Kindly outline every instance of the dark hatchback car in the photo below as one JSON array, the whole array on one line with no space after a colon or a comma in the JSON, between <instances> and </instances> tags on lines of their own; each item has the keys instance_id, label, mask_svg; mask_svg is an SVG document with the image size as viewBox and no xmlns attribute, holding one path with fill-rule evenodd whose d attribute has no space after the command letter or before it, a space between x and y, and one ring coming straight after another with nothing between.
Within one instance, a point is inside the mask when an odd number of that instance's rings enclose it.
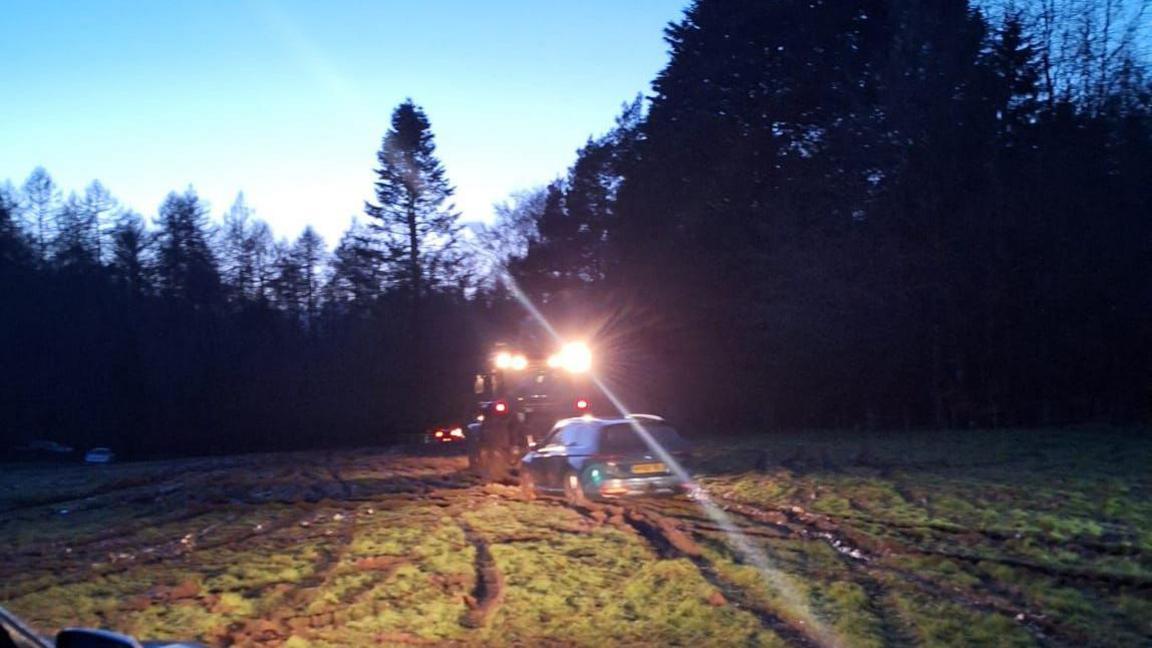
<instances>
[{"instance_id":1,"label":"dark hatchback car","mask_svg":"<svg viewBox=\"0 0 1152 648\"><path fill-rule=\"evenodd\" d=\"M679 477L639 434L636 428L640 427L672 457L681 462L688 456L689 444L669 425L658 417L638 415L630 417L606 419L587 416L560 420L543 440L524 456L521 469L521 487L526 497L532 498L538 493L562 494L571 502L578 503L590 499L606 499L643 495L672 495L687 492L692 486Z\"/></svg>"}]
</instances>

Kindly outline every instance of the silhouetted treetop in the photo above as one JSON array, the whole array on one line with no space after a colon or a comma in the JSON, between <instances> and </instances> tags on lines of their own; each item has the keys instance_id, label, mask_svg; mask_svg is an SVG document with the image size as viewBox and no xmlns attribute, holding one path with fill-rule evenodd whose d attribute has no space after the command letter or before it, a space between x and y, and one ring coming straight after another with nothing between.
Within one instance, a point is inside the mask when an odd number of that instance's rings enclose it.
<instances>
[{"instance_id":1,"label":"silhouetted treetop","mask_svg":"<svg viewBox=\"0 0 1152 648\"><path fill-rule=\"evenodd\" d=\"M365 211L370 218L369 226L380 235L380 251L388 278L392 284L410 291L416 300L421 300L425 292L451 282L459 228L458 215L449 201L455 191L447 179L443 165L436 156L434 138L429 121L422 109L407 99L393 111L390 128L384 137L377 158L375 190L376 202L366 204Z\"/></svg>"}]
</instances>

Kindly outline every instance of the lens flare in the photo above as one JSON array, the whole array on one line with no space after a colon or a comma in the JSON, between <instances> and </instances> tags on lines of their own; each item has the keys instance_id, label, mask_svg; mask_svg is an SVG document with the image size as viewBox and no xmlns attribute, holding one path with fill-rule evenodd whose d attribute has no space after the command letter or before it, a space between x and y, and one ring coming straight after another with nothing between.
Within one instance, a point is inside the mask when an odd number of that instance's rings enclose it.
<instances>
[{"instance_id":1,"label":"lens flare","mask_svg":"<svg viewBox=\"0 0 1152 648\"><path fill-rule=\"evenodd\" d=\"M548 366L552 368L562 368L572 373L586 373L592 368L592 352L585 342L570 342L563 345L560 351L547 359Z\"/></svg>"},{"instance_id":2,"label":"lens flare","mask_svg":"<svg viewBox=\"0 0 1152 648\"><path fill-rule=\"evenodd\" d=\"M844 644L817 620L807 602L773 563L767 554L752 544L722 508L716 504L703 489L697 489L695 499L707 515L719 526L724 529L730 544L747 562L755 567L767 585L778 592L793 614L804 621L805 625L823 645L839 646ZM639 423L639 419L631 417L632 412L595 373L590 373L592 381L617 410L629 418L637 434L649 447L682 481L688 482L692 479L683 466L654 439ZM510 289L513 294L545 328L554 333L554 329L518 287ZM511 284L514 280L506 275L505 281Z\"/></svg>"},{"instance_id":3,"label":"lens flare","mask_svg":"<svg viewBox=\"0 0 1152 648\"><path fill-rule=\"evenodd\" d=\"M790 616L799 620L804 627L809 638L824 646L840 647L847 644L817 618L806 599L792 584L782 570L776 567L765 551L753 544L720 506L716 504L703 488L697 488L694 499L714 522L724 530L729 544L745 561L756 569L765 585L778 593L780 601L786 606ZM616 409L630 420L637 434L654 453L684 482L690 482L691 478L684 467L645 430L631 411L594 371L589 370L590 379ZM493 264L506 288L535 321L557 342L563 344L561 335L524 292L500 261Z\"/></svg>"},{"instance_id":4,"label":"lens flare","mask_svg":"<svg viewBox=\"0 0 1152 648\"><path fill-rule=\"evenodd\" d=\"M808 603L774 564L766 553L753 545L722 508L714 502L703 488L696 488L694 499L711 519L725 531L730 544L747 562L755 567L767 585L778 592L792 612L799 617L823 645L834 646L845 645L816 619ZM643 417L634 417L628 407L594 374L592 380L610 402L624 415L628 417L635 432L661 460L684 482L690 482L691 478L682 464L663 448L640 423Z\"/></svg>"}]
</instances>

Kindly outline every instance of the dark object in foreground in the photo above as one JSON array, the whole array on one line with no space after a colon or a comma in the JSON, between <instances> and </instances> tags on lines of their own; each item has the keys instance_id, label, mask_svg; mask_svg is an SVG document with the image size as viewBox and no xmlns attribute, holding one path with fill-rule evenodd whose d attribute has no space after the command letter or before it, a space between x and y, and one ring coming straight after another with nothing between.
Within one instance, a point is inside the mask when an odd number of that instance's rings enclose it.
<instances>
[{"instance_id":1,"label":"dark object in foreground","mask_svg":"<svg viewBox=\"0 0 1152 648\"><path fill-rule=\"evenodd\" d=\"M570 502L579 503L589 499L604 499L648 495L673 495L687 492L692 485L678 476L642 436L638 428L669 455L681 462L686 455L689 445L674 429L657 416L634 415L629 417L605 419L588 416L561 420L544 440L523 457L521 473L521 487L526 497L534 497L537 492L562 493Z\"/></svg>"},{"instance_id":2,"label":"dark object in foreground","mask_svg":"<svg viewBox=\"0 0 1152 648\"><path fill-rule=\"evenodd\" d=\"M0 648L183 648L196 648L202 644L183 642L167 642L147 641L142 643L129 636L104 630L81 628L68 628L60 631L53 640L42 637L5 609L0 606Z\"/></svg>"}]
</instances>

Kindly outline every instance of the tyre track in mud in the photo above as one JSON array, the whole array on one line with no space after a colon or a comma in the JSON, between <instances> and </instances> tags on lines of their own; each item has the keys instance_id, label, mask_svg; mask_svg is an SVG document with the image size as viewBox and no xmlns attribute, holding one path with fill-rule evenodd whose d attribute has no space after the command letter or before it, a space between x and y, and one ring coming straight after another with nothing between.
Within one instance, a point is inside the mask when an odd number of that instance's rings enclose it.
<instances>
[{"instance_id":1,"label":"tyre track in mud","mask_svg":"<svg viewBox=\"0 0 1152 648\"><path fill-rule=\"evenodd\" d=\"M880 554L862 553L859 558L855 552L841 549L853 546L844 541L839 547L829 538L830 528L841 526L829 518L800 511L795 507L783 510L767 510L726 498L720 498L734 505L730 510L757 519L779 520L781 515L792 523L802 525L810 523L816 528L807 534L801 533L801 537L824 539L835 549L842 562L854 576L853 581L881 603L874 605L876 611L884 609L886 613L877 615L887 628L885 634L896 638L909 635L911 629L896 620L901 616L890 606L890 590L873 571L891 575L933 598L944 600L973 612L1003 616L1024 628L1038 645L1051 645L1055 639L1062 645L1085 645L1089 638L1079 631L1031 612L1029 604L1018 596L1002 589L991 591L987 596L963 592L940 585L932 580L884 563L886 557L900 555L936 555L975 563L981 561L1013 563L990 558L954 555L950 552L935 551L904 545L886 544ZM1020 565L1024 567L1037 567L1034 565Z\"/></svg>"},{"instance_id":2,"label":"tyre track in mud","mask_svg":"<svg viewBox=\"0 0 1152 648\"><path fill-rule=\"evenodd\" d=\"M1058 620L1032 611L1033 605L1020 594L1001 587L995 587L978 574L971 574L981 580L989 594L967 593L948 588L930 579L890 565L875 564L875 569L893 574L928 595L951 602L974 612L1004 616L1025 629L1039 645L1048 645L1056 641L1064 645L1085 645L1091 639L1079 630L1062 623ZM868 542L862 544L869 547L877 546L881 549L869 562L882 561L887 556L914 555L936 556L974 566L983 561L1028 571L1066 583L1094 588L1100 586L1134 588L1138 592L1152 592L1152 582L1148 578L1135 575L1101 573L1060 567L1007 556L985 555L916 546L902 539L900 541ZM809 513L796 518L802 523L814 519L821 520L820 529L830 525L843 529L844 525L829 516L820 516ZM961 530L956 533L976 533L990 540L996 538L977 530ZM875 582L875 577L865 568L865 573ZM853 538L860 538L862 534L849 532ZM799 507L791 507L788 511L794 511Z\"/></svg>"},{"instance_id":3,"label":"tyre track in mud","mask_svg":"<svg viewBox=\"0 0 1152 648\"><path fill-rule=\"evenodd\" d=\"M278 635L288 632L295 634L335 626L356 619L364 618L365 615L352 613L351 609L363 602L366 596L395 573L401 566L413 564L408 559L397 559L392 561L383 562L370 569L379 572L379 576L344 591L344 599L338 605L325 607L316 611L305 613L288 612L271 615L271 620L265 620L263 628L273 627ZM258 625L257 630L263 629Z\"/></svg>"},{"instance_id":4,"label":"tyre track in mud","mask_svg":"<svg viewBox=\"0 0 1152 648\"><path fill-rule=\"evenodd\" d=\"M1152 578L1142 575L1113 573L1065 568L1007 556L984 555L939 549L917 548L909 548L905 553L941 557L973 565L983 562L998 564L1028 571L1064 582L1071 582L1090 587L1102 585L1110 587L1116 586L1134 589L1138 592L1148 595L1152 594Z\"/></svg>"},{"instance_id":5,"label":"tyre track in mud","mask_svg":"<svg viewBox=\"0 0 1152 648\"><path fill-rule=\"evenodd\" d=\"M815 525L810 523L795 510L783 511L766 511L726 497L718 497L725 510L758 524L766 525L784 534L776 538L821 541L829 545L835 552L836 557L851 575L851 581L862 588L868 596L868 611L877 621L885 645L915 645L917 641L914 631L909 627L895 608L889 591L869 573L869 565L877 560L878 556L867 553L842 536L832 533L826 524ZM746 535L748 529L741 529Z\"/></svg>"},{"instance_id":6,"label":"tyre track in mud","mask_svg":"<svg viewBox=\"0 0 1152 648\"><path fill-rule=\"evenodd\" d=\"M461 618L461 623L464 627L476 629L485 627L503 603L505 595L505 580L491 553L489 541L465 521L461 519L459 525L469 543L473 546L475 553L474 557L475 583L472 594L464 599L468 609Z\"/></svg>"},{"instance_id":7,"label":"tyre track in mud","mask_svg":"<svg viewBox=\"0 0 1152 648\"><path fill-rule=\"evenodd\" d=\"M840 555L848 557L857 562L871 562L888 552L888 548L880 545L859 534L844 531L843 527L828 518L810 513L796 506L773 509L765 509L722 494L710 494L714 501L726 511L737 514L744 518L776 528L786 529L796 537L824 542Z\"/></svg>"},{"instance_id":8,"label":"tyre track in mud","mask_svg":"<svg viewBox=\"0 0 1152 648\"><path fill-rule=\"evenodd\" d=\"M660 559L686 559L694 566L703 579L719 592L725 601L753 615L764 629L768 630L790 645L802 648L819 648L829 644L812 636L811 631L798 622L784 618L771 609L754 601L738 586L726 580L706 557L701 549L690 536L678 528L675 521L655 511L632 505L623 506L590 502L576 504L557 498L537 498L537 503L552 502L563 505L579 514L592 525L608 524L635 533L647 543ZM499 497L511 500L525 501L519 494L493 493Z\"/></svg>"},{"instance_id":9,"label":"tyre track in mud","mask_svg":"<svg viewBox=\"0 0 1152 648\"><path fill-rule=\"evenodd\" d=\"M230 645L247 641L266 642L284 640L294 632L293 619L307 618L310 625L313 615L306 613L307 608L315 601L326 586L330 584L341 566L355 535L357 516L354 511L339 511L332 515L332 519L340 524L338 531L334 533L325 532L315 535L314 539L330 540L323 543L320 558L314 565L311 575L297 583L286 593L281 607L258 619L248 620L229 630L226 638Z\"/></svg>"},{"instance_id":10,"label":"tyre track in mud","mask_svg":"<svg viewBox=\"0 0 1152 648\"><path fill-rule=\"evenodd\" d=\"M138 545L137 537L140 532L179 523L220 511L221 507L235 507L266 502L250 493L237 494L238 485L230 484L228 477L252 462L241 462L223 467L218 461L189 467L147 482L134 477L129 485L123 480L115 482L110 486L97 489L100 493L59 500L55 503L82 502L82 506L71 508L68 512L97 512L111 508L135 508L133 516L117 527L82 536L50 540L33 549L19 552L15 556L33 560L47 556L56 551L67 552L71 560L78 561L82 558L90 562L99 560L102 555L151 553L147 549L128 549ZM264 464L262 468L278 477L297 475L293 470ZM215 523L202 530L181 536L186 542L206 534L221 523ZM240 511L236 511L222 523L229 523L240 517ZM150 543L149 549L157 550L170 542ZM284 502L299 505L301 498L288 498ZM148 504L142 511L132 505ZM170 558L172 552L160 552Z\"/></svg>"},{"instance_id":11,"label":"tyre track in mud","mask_svg":"<svg viewBox=\"0 0 1152 648\"><path fill-rule=\"evenodd\" d=\"M837 557L851 575L851 581L862 588L869 596L868 612L877 619L886 644L907 645L917 643L915 633L895 608L891 590L871 572L883 571L903 579L930 596L948 601L975 612L1000 614L1023 626L1040 646L1050 644L1052 636L1061 636L1071 645L1083 645L1084 639L1079 633L1071 632L1025 611L1027 606L1018 600L1013 600L1005 593L999 593L1007 602L988 597L978 601L959 592L951 592L923 578L880 563L889 550L882 555L865 552L834 530L838 528L834 521L793 508L782 510L767 510L726 498L720 498L726 510L748 520L786 532L769 539L799 539L824 542L834 549ZM702 531L716 531L718 527L697 524L692 516L678 515L688 522L693 533L707 537ZM737 528L749 536L747 528ZM648 511L659 515L658 509Z\"/></svg>"},{"instance_id":12,"label":"tyre track in mud","mask_svg":"<svg viewBox=\"0 0 1152 648\"><path fill-rule=\"evenodd\" d=\"M182 480L190 474L216 471L231 472L243 464L222 466L219 462L198 462L170 472L157 473L128 477L103 483L81 493L74 492L56 497L34 498L30 500L19 500L14 504L0 509L0 514L9 514L15 512L92 499L137 490L155 491L156 487L176 480Z\"/></svg>"},{"instance_id":13,"label":"tyre track in mud","mask_svg":"<svg viewBox=\"0 0 1152 648\"><path fill-rule=\"evenodd\" d=\"M719 592L726 603L730 603L756 617L762 628L770 631L790 645L802 648L820 648L834 644L825 638L818 638L799 620L790 620L780 615L774 610L753 600L743 589L723 577L692 538L678 527L676 520L686 521L691 526L699 518L693 515L666 515L653 505L651 501L621 505L591 502L573 503L557 498L547 498L576 512L594 525L609 524L635 533L647 543L660 559L686 559L694 566L703 579ZM503 495L503 497L523 501L522 496ZM675 502L683 500L670 499L663 502Z\"/></svg>"},{"instance_id":14,"label":"tyre track in mud","mask_svg":"<svg viewBox=\"0 0 1152 648\"><path fill-rule=\"evenodd\" d=\"M22 551L9 553L9 557L33 560L45 558L56 552L67 552L74 559L82 555L79 551L97 545L105 545L100 548L101 553L105 553L122 545L132 544L136 534L126 535L124 529L109 529L100 532L67 540L54 539ZM198 518L214 510L213 506L201 505L191 509L173 511L166 515L150 517L146 515L139 516L135 519L147 518L151 527L174 524ZM0 565L0 579L6 574Z\"/></svg>"},{"instance_id":15,"label":"tyre track in mud","mask_svg":"<svg viewBox=\"0 0 1152 648\"><path fill-rule=\"evenodd\" d=\"M870 574L870 561L861 560L858 553L842 550L825 535L821 533L813 534L793 534L789 537L803 539L809 541L824 541L835 549L835 556L845 568L850 576L849 581L861 587L868 596L868 601L866 611L877 620L878 628L885 645L916 645L918 642L913 629L909 627L895 608L890 592Z\"/></svg>"},{"instance_id":16,"label":"tyre track in mud","mask_svg":"<svg viewBox=\"0 0 1152 648\"><path fill-rule=\"evenodd\" d=\"M661 559L686 559L692 564L705 582L709 583L723 598L725 604L730 604L753 615L764 629L768 630L790 645L802 648L820 648L828 643L816 637L798 620L788 619L769 608L751 599L743 589L723 577L692 538L678 527L675 521L655 511L634 504L622 505L589 503L577 504L568 503L568 507L597 524L610 524L634 532L646 542Z\"/></svg>"},{"instance_id":17,"label":"tyre track in mud","mask_svg":"<svg viewBox=\"0 0 1152 648\"><path fill-rule=\"evenodd\" d=\"M105 510L118 519L127 500L152 502L156 511L169 513L142 520L134 516L113 532L93 524L95 533L69 539L74 551L60 555L50 579L40 566L47 557L56 558L47 546L13 561L1 561L25 579L4 579L3 598L13 600L46 591L111 576L164 561L182 562L195 552L268 541L266 552L275 553L288 549L283 531L311 527L313 532L305 542L325 545L306 582L271 584L278 603L262 616L227 629L210 641L246 645L281 642L297 630L336 626L347 620L347 604L369 592L406 560L387 565L344 565L355 531L357 502L370 502L381 510L414 505L459 506L462 495L475 500L474 481L457 474L455 463L436 460L380 465L374 475L363 462L340 464L340 458L330 455L323 465L302 466L283 461L244 468L199 465L157 480L116 481L116 488L104 487L96 499L90 491L81 496L98 516ZM478 628L488 622L503 598L502 582L484 538L469 537L477 551L478 586L469 610L464 610L470 599L461 600L462 624ZM378 572L367 584L343 591L341 606L317 605L316 601L343 568ZM133 604L120 613L134 614L156 601L150 592L125 591L123 596ZM212 613L220 597L207 592L189 595ZM339 529L322 529L332 513L345 516ZM144 545L141 532L161 529L161 538L149 538ZM275 519L269 521L265 504L278 504ZM364 476L359 482L345 478L345 468ZM123 560L109 561L109 554L125 553ZM221 506L235 507L232 515L220 510ZM221 561L221 553L210 557L211 564ZM32 518L16 524L34 524ZM163 533L176 523L180 528ZM336 531L330 540L324 532ZM54 499L71 502L76 497Z\"/></svg>"},{"instance_id":18,"label":"tyre track in mud","mask_svg":"<svg viewBox=\"0 0 1152 648\"><path fill-rule=\"evenodd\" d=\"M930 599L946 601L977 613L1007 616L1025 627L1039 644L1083 645L1088 639L1051 619L1035 616L1017 591L990 589L987 595L966 593L892 565L886 558L919 553L942 554L863 537L838 519L794 508L766 510L738 500L713 496L731 514L739 531L762 542L797 540L827 543L852 576L848 580L863 588L871 601L868 610L879 620L885 643L904 645L917 642L910 623L897 608L895 593L918 592ZM314 524L321 509L331 514L336 506L369 501L381 508L422 504L448 507L448 513L465 510L492 497L524 501L509 489L487 489L463 474L432 473L420 466L392 471L385 462L376 462L381 478L347 478L346 470L367 471L375 466L329 455L327 464L305 468L281 464L261 466L269 473L242 481L241 496L228 498L240 510L262 511L260 504L279 502L299 507L284 518L257 530L208 526L197 531L192 547L174 547L177 559L189 553L241 543L311 520ZM685 558L693 564L704 579L730 603L754 615L763 627L795 646L822 646L811 630L754 601L751 591L727 581L696 543L708 540L708 548L729 530L713 522L690 499L643 500L623 506L604 505L568 506L594 524L613 524L637 533L661 558ZM465 627L480 628L491 622L503 602L505 585L490 552L493 546L504 543L545 541L546 536L486 536L462 525L466 538L475 550L476 582L460 621ZM337 625L339 610L327 607L311 615L271 614L264 619L286 637L290 630ZM331 578L342 559L326 554L317 573L325 573L309 598L301 593L300 604L283 606L303 610ZM188 478L182 488L193 489L236 469L225 468ZM95 575L115 573L165 558L157 556L103 570ZM269 489L268 478L292 482L283 493L257 493ZM995 558L944 555L949 558L972 563ZM364 591L348 590L349 601L358 599L380 581L374 581ZM197 517L185 511L167 524ZM234 638L254 641L253 634L240 633ZM205 511L219 511L208 502ZM74 581L93 577L90 571ZM356 514L344 509L344 514L353 519ZM350 540L342 545L345 556ZM355 536L355 519L349 534ZM57 581L50 588L68 583ZM92 537L89 544L103 541Z\"/></svg>"},{"instance_id":19,"label":"tyre track in mud","mask_svg":"<svg viewBox=\"0 0 1152 648\"><path fill-rule=\"evenodd\" d=\"M44 550L22 552L21 557L36 558L47 556L49 551L65 549L74 562L98 562L102 558L134 548L129 552L136 557L145 557L136 564L148 564L157 560L176 558L196 550L215 549L247 541L308 520L319 505L308 498L267 499L258 497L229 497L227 504L218 504L211 495L197 497L198 503L182 510L177 509L171 513L128 528L120 528L77 538L68 542L54 541L44 544ZM244 506L264 504L269 502L277 502L295 507L297 513L274 518L269 522L261 522L244 533L220 537L210 542L198 542L221 526L229 525L244 516ZM226 517L191 533L183 534L168 541L148 543L142 549L136 535L146 530L197 519L205 515L220 512L221 506L234 507L234 511Z\"/></svg>"},{"instance_id":20,"label":"tyre track in mud","mask_svg":"<svg viewBox=\"0 0 1152 648\"><path fill-rule=\"evenodd\" d=\"M109 552L105 549L96 556L86 556L82 553L69 557L75 564L66 568L71 576L63 578L58 577L46 584L22 590L13 589L5 597L15 599L43 592L54 588L67 586L88 581L95 577L103 577L121 574L136 568L180 559L200 551L206 551L246 542L254 538L270 535L283 529L309 522L317 516L313 506L306 510L266 523L238 535L220 538L210 542L198 542L196 538L204 536L218 528L219 524L212 524L196 532L139 549L129 556L109 560Z\"/></svg>"},{"instance_id":21,"label":"tyre track in mud","mask_svg":"<svg viewBox=\"0 0 1152 648\"><path fill-rule=\"evenodd\" d=\"M971 562L988 561L1028 570L1061 579L1091 582L1097 581L1103 584L1152 589L1152 578L1132 575L1073 569L1006 555L994 555L958 552L915 546L926 539L941 543L971 541L974 537L999 549L1013 541L1024 540L1033 545L1043 545L1047 550L1066 549L1076 550L1083 558L1122 557L1143 561L1152 560L1152 553L1137 544L1138 538L1131 536L1126 543L1100 541L1082 537L1069 540L1059 540L1041 532L959 526L940 523L908 523L882 519L868 508L850 500L858 515L834 516L842 525L859 521L874 524L894 532L898 539L891 541L901 545L901 553L921 553Z\"/></svg>"},{"instance_id":22,"label":"tyre track in mud","mask_svg":"<svg viewBox=\"0 0 1152 648\"><path fill-rule=\"evenodd\" d=\"M338 484L343 495L342 499L346 501L351 500L353 495L353 490L351 484L344 480L340 472L334 455L329 455L326 468L328 475Z\"/></svg>"},{"instance_id":23,"label":"tyre track in mud","mask_svg":"<svg viewBox=\"0 0 1152 648\"><path fill-rule=\"evenodd\" d=\"M278 608L260 618L247 620L231 628L221 639L231 644L245 645L281 642L294 634L338 626L352 618L350 610L401 566L412 563L408 558L366 557L349 565L345 559L355 538L361 512L357 509L342 508L331 515L341 523L337 542L326 550L310 578L293 585ZM393 470L383 482L389 487L369 493L358 493L354 483L345 479L333 455L322 467L305 468L296 472L310 478L322 474L338 486L341 497L322 499L314 508L325 508L324 518L334 504L373 503L375 509L385 510L414 503L439 504L442 498L429 493L436 484L460 487L453 483L432 479L433 485L427 484L423 474L402 474ZM347 569L380 572L380 576L374 577L345 591L340 605L308 611L328 586ZM293 524L308 525L309 519L299 519ZM322 479L311 479L315 483L326 481ZM318 539L331 537L327 532ZM319 521L313 514L311 523Z\"/></svg>"},{"instance_id":24,"label":"tyre track in mud","mask_svg":"<svg viewBox=\"0 0 1152 648\"><path fill-rule=\"evenodd\" d=\"M430 493L435 486L460 487L454 482L445 482L429 475L412 471L390 471L391 475L385 480L391 487L381 492L357 494L354 484L344 478L335 455L329 455L327 465L312 470L324 474L339 486L342 497L324 501L326 510L331 510L331 504L370 502L383 511L398 505L418 503L442 504L441 498ZM301 610L316 600L316 596L341 572L358 527L361 514L360 510L343 508L332 515L341 523L338 542L332 550L327 551L312 576L299 584L287 603L296 610ZM364 557L352 567L380 571L387 575L403 564L411 564L409 559L386 559L379 557ZM272 619L282 622L297 619L314 619L318 616L339 614L340 610L326 609L316 613L304 615L289 613L272 615ZM350 601L343 601L345 607L380 583L377 578L354 588Z\"/></svg>"},{"instance_id":25,"label":"tyre track in mud","mask_svg":"<svg viewBox=\"0 0 1152 648\"><path fill-rule=\"evenodd\" d=\"M342 540L335 551L326 554L318 571L305 582L296 585L288 594L280 610L238 626L225 637L230 643L250 644L282 641L293 634L337 626L361 615L354 615L350 608L362 602L365 596L389 578L399 567L414 563L411 559L385 556L366 557L349 564L344 560L355 536L359 511L345 510L347 520ZM342 484L342 490L351 502L371 502L380 510L392 509L394 504L403 505L422 504L459 508L462 502L472 506L478 493L456 481L445 481L432 475L416 474L394 476L406 484L406 488L366 497L357 495L351 483L343 480L338 468L328 469L331 477ZM461 625L468 628L483 628L503 603L504 581L491 555L489 541L466 524L460 524L466 539L475 549L476 582L470 595L464 595L462 603L466 609L460 617ZM308 608L334 579L348 568L376 572L381 574L345 591L339 605L307 612ZM437 494L436 488L452 489Z\"/></svg>"},{"instance_id":26,"label":"tyre track in mud","mask_svg":"<svg viewBox=\"0 0 1152 648\"><path fill-rule=\"evenodd\" d=\"M102 577L121 574L135 568L183 558L194 553L243 544L295 526L314 524L325 501L337 505L345 494L348 501L376 501L410 497L412 502L437 499L426 494L434 485L423 484L419 476L430 476L435 485L461 487L457 482L447 482L419 469L383 471L389 475L383 481L388 488L356 497L350 483L343 479L332 454L322 467L304 467L279 457L275 462L239 461L222 466L219 461L200 462L147 483L137 479L116 481L117 488L105 487L91 507L96 510L133 501L148 501L171 514L152 519L146 529L135 520L124 527L63 541L51 541L42 550L21 552L19 560L5 561L0 571L5 599L20 598ZM138 537L142 531L192 520L219 511L222 505L236 508L230 516L193 531L179 530L172 538L141 547ZM285 514L248 526L243 531L204 540L224 525L231 525L249 512L262 513L260 505L276 502L294 508ZM58 568L52 579L21 587L16 576L29 573L29 567L39 564L58 550L66 556L66 563ZM93 495L62 498L58 501L93 500ZM256 467L237 481L235 470ZM118 497L131 492L129 501ZM162 504L160 498L177 500ZM324 484L332 484L335 488L324 488Z\"/></svg>"}]
</instances>

